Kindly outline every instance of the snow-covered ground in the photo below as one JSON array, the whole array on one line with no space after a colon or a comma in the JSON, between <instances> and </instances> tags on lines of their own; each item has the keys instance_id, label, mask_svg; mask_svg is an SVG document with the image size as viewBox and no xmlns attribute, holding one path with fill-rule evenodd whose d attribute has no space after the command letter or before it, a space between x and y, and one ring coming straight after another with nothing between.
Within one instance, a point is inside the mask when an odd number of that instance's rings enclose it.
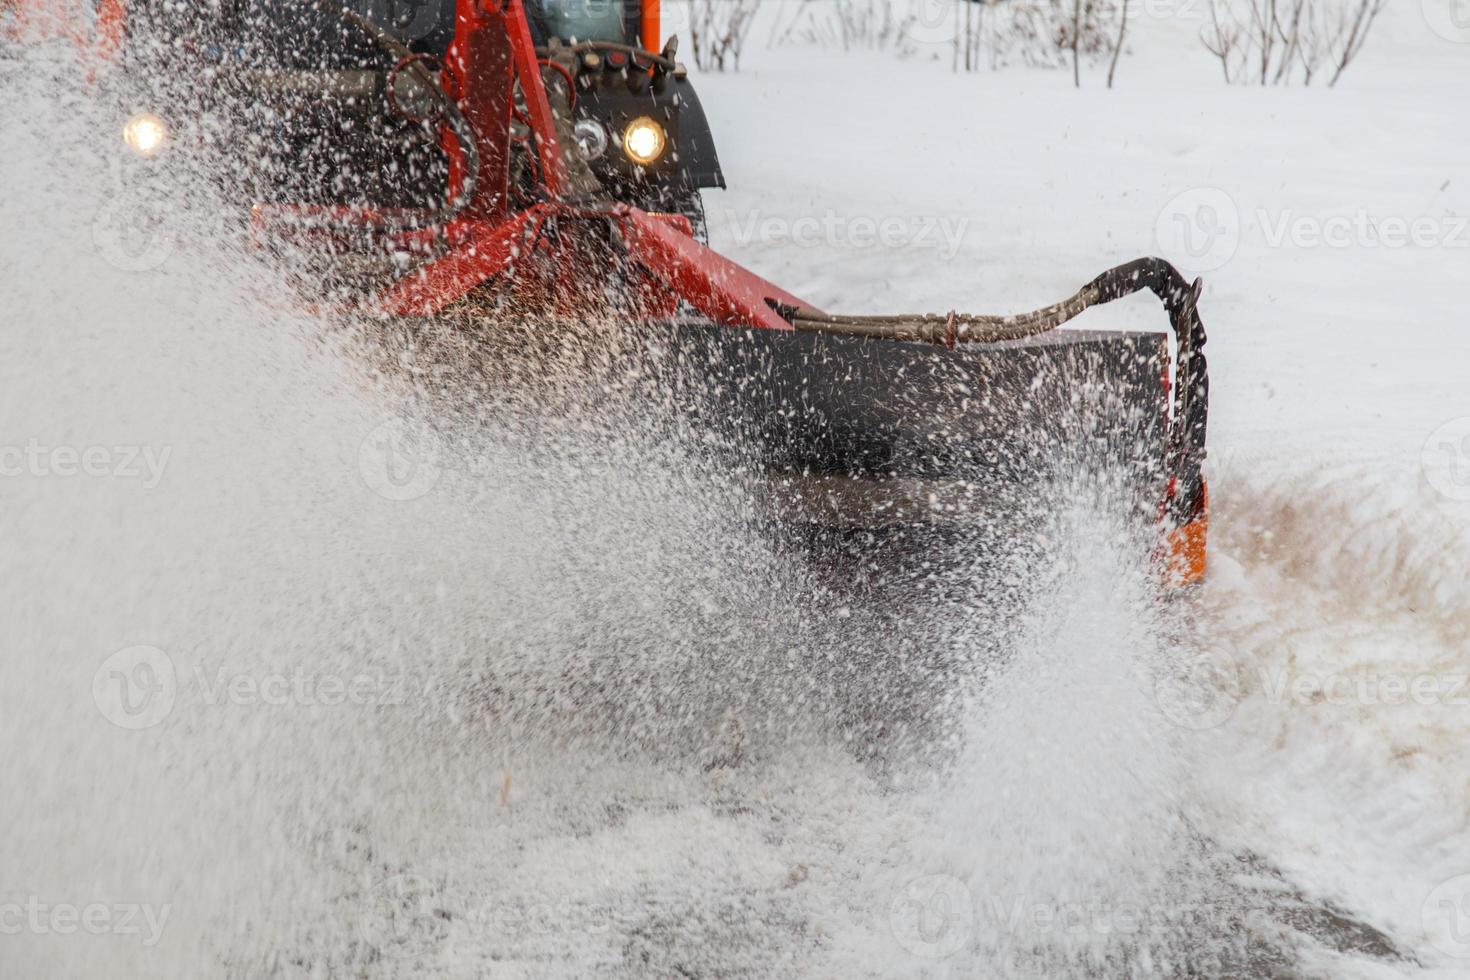
<instances>
[{"instance_id":1,"label":"snow-covered ground","mask_svg":"<svg viewBox=\"0 0 1470 980\"><path fill-rule=\"evenodd\" d=\"M741 73L697 78L731 188L706 198L715 246L831 311L1028 309L1059 298L1108 265L1156 252L1203 276L1212 382L1212 576L1184 619L1153 612L1101 527L1077 521L1078 570L1012 625L979 606L899 623L830 602L739 529L731 490L674 449L635 438L612 449L578 431L490 438L423 493L373 485L364 461L387 409L309 320L246 302L253 284L189 254L136 274L107 252L106 201L52 155L86 128L32 99L1 122L5 192L0 201L0 445L106 449L97 479L28 473L3 477L0 736L8 760L0 817L0 974L8 977L1169 976L1190 956L1204 975L1470 976L1470 786L1459 758L1470 726L1470 335L1470 155L1461 106L1470 48L1433 31L1417 0L1389 8L1360 60L1335 90L1227 88L1193 37L1202 3L1139 18L1114 91L1093 68L1078 92L1065 71L951 73L941 25L912 58L768 45L759 26ZM962 699L945 768L903 748L869 753L822 724L826 714L889 708L925 653L987 649L1002 633L1019 666ZM368 676L344 705L300 693L272 699L273 678ZM138 719L115 701L114 680L151 688L172 670L166 717ZM1157 306L1144 298L1088 313L1078 326L1157 327ZM1192 698L1140 682L1139 664L1169 658L1193 666Z\"/></svg>"},{"instance_id":2,"label":"snow-covered ground","mask_svg":"<svg viewBox=\"0 0 1470 980\"><path fill-rule=\"evenodd\" d=\"M1210 654L1241 671L1246 697L1229 720L1201 735L1212 761L1194 775L1219 819L1213 829L1290 870L1293 881L1362 914L1449 976L1470 972L1470 961L1445 957L1445 947L1464 953L1465 904L1449 919L1438 885L1470 870L1470 790L1457 755L1470 731L1470 590L1470 331L1470 172L1455 94L1470 70L1470 46L1442 37L1432 4L1391 4L1359 63L1335 89L1225 87L1193 37L1206 5L1183 5L1137 23L1133 49L1111 92L1095 69L1077 92L1067 72L949 73L948 49L900 63L877 56L757 49L742 75L702 79L732 190L708 195L715 244L829 310L936 309L1022 310L1065 294L1101 267L1154 252L1206 277L1203 311L1210 333L1213 520ZM895 229L938 223L961 234L959 246L855 247L851 231L896 217ZM1148 327L1156 311L1144 302L1089 312L1078 326ZM751 223L754 215L822 219L838 231L803 248L789 225Z\"/></svg>"},{"instance_id":3,"label":"snow-covered ground","mask_svg":"<svg viewBox=\"0 0 1470 980\"><path fill-rule=\"evenodd\" d=\"M1210 334L1213 520L1210 655L1241 671L1245 698L1229 720L1201 735L1212 761L1194 776L1219 810L1215 830L1290 870L1294 881L1361 913L1449 976L1470 972L1470 960L1446 958L1445 947L1464 953L1464 899L1451 920L1440 883L1470 872L1470 790L1457 754L1470 732L1470 586L1470 331L1470 170L1455 94L1470 70L1470 45L1443 37L1446 13L1429 2L1391 4L1360 61L1334 89L1226 87L1194 38L1207 5L1150 6L1111 92L1095 68L1077 91L1068 72L1005 71L953 76L942 31L911 60L758 47L741 75L701 79L732 189L707 195L714 243L819 305L835 310L1024 309L1065 294L1101 267L1158 252L1207 280L1202 308ZM1145 301L1089 312L1077 326L1150 327L1158 313ZM888 221L897 247L875 246L872 224Z\"/></svg>"}]
</instances>

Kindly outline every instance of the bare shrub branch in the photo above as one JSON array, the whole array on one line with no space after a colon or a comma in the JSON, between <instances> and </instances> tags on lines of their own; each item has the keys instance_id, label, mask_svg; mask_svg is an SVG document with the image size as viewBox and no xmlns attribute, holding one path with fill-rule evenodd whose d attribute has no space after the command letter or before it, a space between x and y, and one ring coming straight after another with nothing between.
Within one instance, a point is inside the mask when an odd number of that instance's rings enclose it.
<instances>
[{"instance_id":1,"label":"bare shrub branch","mask_svg":"<svg viewBox=\"0 0 1470 980\"><path fill-rule=\"evenodd\" d=\"M760 0L689 0L689 40L695 63L702 70L738 70L741 56L753 25Z\"/></svg>"},{"instance_id":2,"label":"bare shrub branch","mask_svg":"<svg viewBox=\"0 0 1470 980\"><path fill-rule=\"evenodd\" d=\"M1115 41L1107 78L1107 85L1109 89L1113 88L1120 57L1125 45L1129 11L1129 0L1122 0L1122 4L1119 22L1119 29Z\"/></svg>"},{"instance_id":3,"label":"bare shrub branch","mask_svg":"<svg viewBox=\"0 0 1470 980\"><path fill-rule=\"evenodd\" d=\"M1220 61L1226 82L1284 85L1297 81L1310 86L1325 63L1333 70L1329 85L1334 85L1361 51L1373 24L1388 0L1210 0L1210 22L1200 34L1205 48Z\"/></svg>"},{"instance_id":4,"label":"bare shrub branch","mask_svg":"<svg viewBox=\"0 0 1470 980\"><path fill-rule=\"evenodd\" d=\"M835 0L831 3L815 3L803 0L789 21L777 24L772 31L773 44L795 42L821 47L839 47L845 51L861 49L892 52L904 56L912 54L916 47L911 33L919 17L911 11L899 13L899 4L906 4L906 0Z\"/></svg>"}]
</instances>

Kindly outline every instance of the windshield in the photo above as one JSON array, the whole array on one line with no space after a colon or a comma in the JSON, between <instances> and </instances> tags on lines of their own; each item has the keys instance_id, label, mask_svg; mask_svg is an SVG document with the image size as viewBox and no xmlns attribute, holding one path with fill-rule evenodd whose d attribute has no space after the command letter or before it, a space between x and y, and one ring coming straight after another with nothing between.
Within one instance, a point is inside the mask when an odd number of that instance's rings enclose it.
<instances>
[{"instance_id":1,"label":"windshield","mask_svg":"<svg viewBox=\"0 0 1470 980\"><path fill-rule=\"evenodd\" d=\"M145 0L130 5L129 32L140 55L168 56L176 52L212 62L242 62L250 66L305 70L378 66L388 56L358 26L343 18L333 6L361 13L417 52L441 56L447 51L455 29L455 0L340 0L339 4L318 4L308 0L213 0L184 4L169 0Z\"/></svg>"},{"instance_id":2,"label":"windshield","mask_svg":"<svg viewBox=\"0 0 1470 980\"><path fill-rule=\"evenodd\" d=\"M350 0L342 6L356 10L383 27L414 50L441 55L446 51L454 33L456 0Z\"/></svg>"},{"instance_id":3,"label":"windshield","mask_svg":"<svg viewBox=\"0 0 1470 980\"><path fill-rule=\"evenodd\" d=\"M636 0L527 0L528 11L543 40L553 36L566 41L582 41L595 40L625 42L628 37L624 4L632 5L636 17Z\"/></svg>"}]
</instances>

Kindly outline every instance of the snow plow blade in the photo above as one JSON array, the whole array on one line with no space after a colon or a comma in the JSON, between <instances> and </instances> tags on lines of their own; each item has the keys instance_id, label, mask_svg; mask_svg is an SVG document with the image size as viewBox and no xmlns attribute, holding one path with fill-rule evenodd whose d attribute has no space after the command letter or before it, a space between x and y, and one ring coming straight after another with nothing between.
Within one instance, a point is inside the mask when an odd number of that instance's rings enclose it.
<instances>
[{"instance_id":1,"label":"snow plow blade","mask_svg":"<svg viewBox=\"0 0 1470 980\"><path fill-rule=\"evenodd\" d=\"M1165 416L1158 410L1167 346L1162 336L1138 333L1065 333L951 350L910 342L887 343L817 334L785 335L685 324L680 349L709 369L706 414L758 450L762 463L785 475L803 514L819 523L862 526L960 519L961 511L981 504L989 492L1059 467L1069 455L1068 465L1094 471L1123 466L1143 483L1157 483L1165 440Z\"/></svg>"},{"instance_id":2,"label":"snow plow blade","mask_svg":"<svg viewBox=\"0 0 1470 980\"><path fill-rule=\"evenodd\" d=\"M744 330L708 323L677 323L669 339L683 365L698 365L679 376L694 410L753 452L772 477L771 499L781 520L830 528L871 528L975 522L1028 496L1091 481L1126 495L1141 520L1161 520L1171 578L1189 583L1203 576L1206 494L1202 472L1208 395L1203 326L1196 309L1200 283L1189 283L1162 260L1147 259L1111 270L1065 302L1019 317L932 316L847 318L785 310L796 331ZM1061 331L1052 322L1145 287L1155 289L1168 311L1178 351L1171 373L1169 334L1153 332Z\"/></svg>"}]
</instances>

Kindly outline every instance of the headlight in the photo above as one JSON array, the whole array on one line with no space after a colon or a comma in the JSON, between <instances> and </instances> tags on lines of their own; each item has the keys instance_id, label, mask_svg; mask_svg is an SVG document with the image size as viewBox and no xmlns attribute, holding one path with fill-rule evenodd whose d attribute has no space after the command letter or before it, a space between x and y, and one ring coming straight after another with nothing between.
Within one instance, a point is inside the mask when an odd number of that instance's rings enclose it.
<instances>
[{"instance_id":1,"label":"headlight","mask_svg":"<svg viewBox=\"0 0 1470 980\"><path fill-rule=\"evenodd\" d=\"M585 157L590 160L600 158L606 151L609 141L607 132L601 123L589 118L584 118L577 121L573 128L573 135L580 147Z\"/></svg>"},{"instance_id":2,"label":"headlight","mask_svg":"<svg viewBox=\"0 0 1470 980\"><path fill-rule=\"evenodd\" d=\"M645 166L654 162L664 153L667 142L665 131L660 124L647 116L637 118L628 124L622 135L622 143L625 154L635 163Z\"/></svg>"},{"instance_id":3,"label":"headlight","mask_svg":"<svg viewBox=\"0 0 1470 980\"><path fill-rule=\"evenodd\" d=\"M149 112L134 114L125 124L122 131L124 141L133 152L144 157L154 156L167 140L168 132L166 124L159 116Z\"/></svg>"}]
</instances>

